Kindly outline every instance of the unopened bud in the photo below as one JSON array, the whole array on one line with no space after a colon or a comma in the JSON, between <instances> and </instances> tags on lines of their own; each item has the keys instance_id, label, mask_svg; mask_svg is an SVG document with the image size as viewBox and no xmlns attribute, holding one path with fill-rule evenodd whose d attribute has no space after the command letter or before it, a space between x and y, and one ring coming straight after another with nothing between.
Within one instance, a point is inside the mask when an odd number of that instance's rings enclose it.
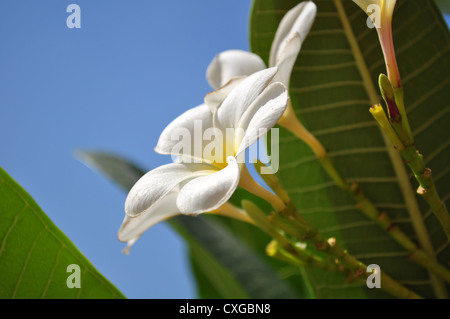
<instances>
[{"instance_id":1,"label":"unopened bud","mask_svg":"<svg viewBox=\"0 0 450 319\"><path fill-rule=\"evenodd\" d=\"M373 106L370 110L370 112L378 123L382 130L389 138L397 149L399 151L404 149L405 148L402 142L392 127L388 119L384 110L380 104L378 104Z\"/></svg>"},{"instance_id":2,"label":"unopened bud","mask_svg":"<svg viewBox=\"0 0 450 319\"><path fill-rule=\"evenodd\" d=\"M386 75L382 74L379 77L379 86L384 100L385 100L388 110L390 119L394 121L399 122L401 121L401 114L397 106L395 98L394 90L391 83L389 79Z\"/></svg>"}]
</instances>

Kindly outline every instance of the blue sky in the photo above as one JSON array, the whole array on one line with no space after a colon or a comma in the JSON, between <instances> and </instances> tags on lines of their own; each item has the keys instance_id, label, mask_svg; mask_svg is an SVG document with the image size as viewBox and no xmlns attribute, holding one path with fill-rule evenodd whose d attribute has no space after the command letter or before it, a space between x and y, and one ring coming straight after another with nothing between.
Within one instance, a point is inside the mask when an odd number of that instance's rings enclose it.
<instances>
[{"instance_id":1,"label":"blue sky","mask_svg":"<svg viewBox=\"0 0 450 319\"><path fill-rule=\"evenodd\" d=\"M185 256L184 244L166 224L159 224L146 233L133 248L127 257L120 252L125 246L117 240L116 234L124 215L123 207L126 195L117 187L76 160L73 154L74 149L104 150L122 154L149 169L170 162L169 157L156 154L153 150L162 129L174 118L187 109L202 103L203 97L210 89L205 78L206 67L215 54L227 49L248 49L248 18L251 0L165 1L136 0L132 1L80 0L75 1L81 8L82 29L68 29L66 25L66 8L72 1L52 0L44 1L4 0L0 2L0 139L0 163L33 197L59 228L75 243L88 259L129 298L195 298L195 288Z\"/></svg>"},{"instance_id":2,"label":"blue sky","mask_svg":"<svg viewBox=\"0 0 450 319\"><path fill-rule=\"evenodd\" d=\"M123 207L126 195L114 185L76 160L72 153L76 148L109 150L122 154L148 168L168 163L171 157L156 154L153 149L164 126L187 109L202 103L204 95L210 91L205 78L206 67L215 54L229 48L248 49L248 19L250 0L170 1L87 1L79 0L75 2L81 7L81 29L68 29L66 25L66 9L71 1L0 1L0 121L0 163L36 200L41 207L105 276L130 298L195 298L195 290L185 258L183 244L168 226L161 224L146 233L127 257L120 252L125 246L117 240L116 234L124 215Z\"/></svg>"}]
</instances>

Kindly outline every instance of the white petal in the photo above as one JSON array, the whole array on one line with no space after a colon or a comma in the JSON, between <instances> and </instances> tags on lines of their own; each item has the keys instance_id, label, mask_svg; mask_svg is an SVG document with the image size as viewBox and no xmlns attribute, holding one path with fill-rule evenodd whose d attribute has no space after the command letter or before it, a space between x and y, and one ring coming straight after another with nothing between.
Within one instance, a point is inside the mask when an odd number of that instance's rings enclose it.
<instances>
[{"instance_id":1,"label":"white petal","mask_svg":"<svg viewBox=\"0 0 450 319\"><path fill-rule=\"evenodd\" d=\"M287 12L281 21L277 30L271 49L269 61L269 66L274 66L282 49L283 43L286 39L293 35L295 32L299 33L302 42L305 40L313 24L317 11L316 5L311 1L304 1L299 4Z\"/></svg>"},{"instance_id":2,"label":"white petal","mask_svg":"<svg viewBox=\"0 0 450 319\"><path fill-rule=\"evenodd\" d=\"M217 126L219 126L221 130L225 132L226 128L236 128L242 116L246 111L247 109L268 85L275 75L277 71L276 67L257 72L248 77L244 80L235 88L231 91L217 111Z\"/></svg>"},{"instance_id":3,"label":"white petal","mask_svg":"<svg viewBox=\"0 0 450 319\"><path fill-rule=\"evenodd\" d=\"M275 125L281 117L286 109L288 101L288 95L286 87L281 82L277 82L271 84L258 98L248 110L248 112L243 116L241 126L245 130L245 134L242 139L242 141L237 141L237 145L240 145L235 157L237 157L248 147L254 143L263 135Z\"/></svg>"},{"instance_id":4,"label":"white petal","mask_svg":"<svg viewBox=\"0 0 450 319\"><path fill-rule=\"evenodd\" d=\"M253 74L255 72L262 70L266 68L265 64L259 56L250 52L239 50L228 50L216 55L210 64L207 69L206 75L208 82L212 88L217 89L221 87L234 77L239 76L245 76Z\"/></svg>"},{"instance_id":5,"label":"white petal","mask_svg":"<svg viewBox=\"0 0 450 319\"><path fill-rule=\"evenodd\" d=\"M132 188L129 193L125 202L125 213L131 217L135 217L150 209L160 200L172 190L183 182L202 175L208 174L211 169L213 169L210 165L202 164L190 164L172 163L157 168L144 175Z\"/></svg>"},{"instance_id":6,"label":"white petal","mask_svg":"<svg viewBox=\"0 0 450 319\"><path fill-rule=\"evenodd\" d=\"M177 199L177 205L179 209L183 214L194 215L214 210L218 208L228 201L236 189L239 183L240 173L239 165L234 157L229 157L227 166L219 171L209 175L196 178L192 180L182 187L182 188Z\"/></svg>"},{"instance_id":7,"label":"white petal","mask_svg":"<svg viewBox=\"0 0 450 319\"><path fill-rule=\"evenodd\" d=\"M187 111L178 117L167 126L162 133L155 148L155 151L161 154L169 154L182 156L184 158L194 158L201 162L202 158L203 150L208 141L203 141L203 133L208 129L213 128L212 114L209 107L203 104ZM183 144L183 148L177 147Z\"/></svg>"},{"instance_id":8,"label":"white petal","mask_svg":"<svg viewBox=\"0 0 450 319\"><path fill-rule=\"evenodd\" d=\"M122 224L118 232L118 238L120 241L129 243L127 250L131 247L142 234L151 227L158 223L180 214L180 213L176 205L176 199L178 195L178 191L171 191L153 206L144 211L141 215L134 217L125 216Z\"/></svg>"},{"instance_id":9,"label":"white petal","mask_svg":"<svg viewBox=\"0 0 450 319\"><path fill-rule=\"evenodd\" d=\"M282 50L281 50L277 60L276 65L278 67L278 71L276 75L273 80L273 82L282 82L289 89L290 80L292 71L302 44L300 36L297 32L291 36L284 41Z\"/></svg>"},{"instance_id":10,"label":"white petal","mask_svg":"<svg viewBox=\"0 0 450 319\"><path fill-rule=\"evenodd\" d=\"M233 78L226 84L220 88L207 94L204 99L205 104L210 108L211 112L215 112L232 90L240 84L246 77L247 76L239 76Z\"/></svg>"}]
</instances>

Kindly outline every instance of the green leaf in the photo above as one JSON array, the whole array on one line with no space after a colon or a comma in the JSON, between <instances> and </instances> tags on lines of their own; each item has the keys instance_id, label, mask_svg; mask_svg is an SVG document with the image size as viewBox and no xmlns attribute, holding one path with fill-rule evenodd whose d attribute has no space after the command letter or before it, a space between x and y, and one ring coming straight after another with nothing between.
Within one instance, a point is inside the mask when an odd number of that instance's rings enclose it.
<instances>
[{"instance_id":1,"label":"green leaf","mask_svg":"<svg viewBox=\"0 0 450 319\"><path fill-rule=\"evenodd\" d=\"M183 235L190 247L194 264L198 265L203 273L223 298L243 298L248 297L254 299L299 298L298 294L277 277L273 270L267 265L254 253L217 223L205 218L196 218L180 216L171 222L178 224L174 227ZM240 294L235 293L237 287L242 288ZM211 298L209 295L204 298Z\"/></svg>"},{"instance_id":2,"label":"green leaf","mask_svg":"<svg viewBox=\"0 0 450 319\"><path fill-rule=\"evenodd\" d=\"M290 286L284 283L264 260L250 249L244 243L237 240L230 232L232 228L228 230L219 223L217 219L202 216L196 217L178 216L168 221L186 241L189 247L191 262L197 280L198 290L201 297L206 298L254 298L258 299L283 298L297 298L301 295ZM83 162L100 171L117 183L126 191L146 172L130 162L116 155L100 152L90 152L80 151L76 153ZM251 232L260 231L249 225L246 229L253 228Z\"/></svg>"},{"instance_id":3,"label":"green leaf","mask_svg":"<svg viewBox=\"0 0 450 319\"><path fill-rule=\"evenodd\" d=\"M437 5L438 5L443 12L447 14L450 14L450 1L448 0L436 0Z\"/></svg>"},{"instance_id":4,"label":"green leaf","mask_svg":"<svg viewBox=\"0 0 450 319\"><path fill-rule=\"evenodd\" d=\"M314 298L314 294L310 294L309 283L303 275L304 269L300 267L286 263L270 257L266 253L266 246L273 239L259 229L248 224L233 219L210 216L225 227L242 242L244 243L267 264L276 271L277 275L281 278L294 289L298 291L303 298L310 299ZM243 189L238 188L235 192L230 200L236 206L241 207L242 200L249 200L255 204L267 214L273 211L272 206L260 198L250 193Z\"/></svg>"},{"instance_id":5,"label":"green leaf","mask_svg":"<svg viewBox=\"0 0 450 319\"><path fill-rule=\"evenodd\" d=\"M439 261L446 266L450 258L450 248L441 227L424 201L415 194L417 184L394 150L388 146L368 110L374 102L381 102L376 83L379 74L386 72L376 32L366 26L367 15L350 0L319 0L317 18L297 60L291 80L290 94L296 112L304 124L326 147L339 172L350 181L355 180L381 211L386 211L401 228L419 244L429 242ZM440 195L449 206L450 194L450 183L446 182L449 171L450 145L448 137L448 123L450 119L450 97L449 82L450 60L450 38L448 28L433 1L425 0L408 1L398 0L393 22L394 40L404 87L408 115L418 148L433 171ZM309 148L285 130L280 130L280 167L278 177L302 215L319 228L324 236L335 237L355 256L367 264L376 263L384 271L412 290L425 297L435 297L436 284L431 281L428 273L408 260L408 253L359 211L350 197L334 185L319 165ZM251 49L267 61L272 40L279 22L284 14L299 2L291 0L255 0L252 11L251 30ZM308 275L319 298L362 298L389 297L376 289L371 290L359 285L346 284L345 278L309 269ZM416 232L414 224L424 225L425 232ZM350 22L352 33L345 32L344 22ZM345 13L339 14L336 3L342 3ZM371 81L363 82L362 74L368 74ZM361 62L356 59L358 48L361 52Z\"/></svg>"},{"instance_id":6,"label":"green leaf","mask_svg":"<svg viewBox=\"0 0 450 319\"><path fill-rule=\"evenodd\" d=\"M0 169L0 298L15 298L19 299L30 298L94 298L98 299L115 298L124 298L121 292L99 273L74 245L50 220L26 191L11 178L1 167ZM67 267L73 264L78 265L80 269L80 278L81 288L68 288L67 281L69 276L76 274L74 270L67 271Z\"/></svg>"},{"instance_id":7,"label":"green leaf","mask_svg":"<svg viewBox=\"0 0 450 319\"><path fill-rule=\"evenodd\" d=\"M248 298L248 296L240 287L232 276L208 253L199 245L191 244L189 248L189 259L191 263L191 268L196 280L197 292L199 298L208 299L220 299L227 298L224 296L235 296L232 298L241 299ZM227 282L224 285L222 281Z\"/></svg>"}]
</instances>

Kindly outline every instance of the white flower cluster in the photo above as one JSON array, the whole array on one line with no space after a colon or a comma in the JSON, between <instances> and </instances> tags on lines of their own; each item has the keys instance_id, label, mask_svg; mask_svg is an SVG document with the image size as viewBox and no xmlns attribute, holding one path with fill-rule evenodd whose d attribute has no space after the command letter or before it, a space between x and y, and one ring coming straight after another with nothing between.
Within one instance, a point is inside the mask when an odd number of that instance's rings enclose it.
<instances>
[{"instance_id":1,"label":"white flower cluster","mask_svg":"<svg viewBox=\"0 0 450 319\"><path fill-rule=\"evenodd\" d=\"M256 142L281 119L289 104L288 90L291 73L302 44L308 33L315 18L317 9L313 1L306 1L297 5L286 14L280 23L272 45L268 69L259 56L252 53L238 50L230 50L219 54L213 59L206 72L208 81L214 90L205 96L204 103L185 112L168 125L162 133L155 149L158 153L178 156L179 161L159 167L145 174L131 189L126 200L125 207L126 216L118 233L119 240L128 242L128 248L149 228L159 222L180 214L193 215L204 213L217 213L245 220L250 218L242 211L232 210L226 204L238 186L247 188L249 175L244 163L238 160L249 146ZM195 123L201 123L202 134L209 129L208 134L216 138L214 157L204 150L212 145L206 141L196 141L191 138L189 147L184 147L182 153L175 137L181 131L190 133L190 138L194 136ZM220 145L222 149L218 153L216 145Z\"/></svg>"}]
</instances>

